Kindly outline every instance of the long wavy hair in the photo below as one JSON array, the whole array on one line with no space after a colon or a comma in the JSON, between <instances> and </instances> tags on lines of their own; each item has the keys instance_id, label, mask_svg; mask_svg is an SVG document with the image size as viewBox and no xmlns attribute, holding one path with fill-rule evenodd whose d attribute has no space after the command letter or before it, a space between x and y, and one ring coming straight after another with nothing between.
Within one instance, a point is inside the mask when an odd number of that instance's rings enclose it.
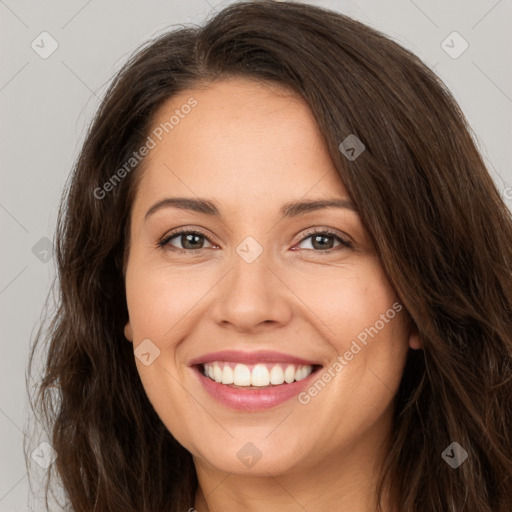
<instances>
[{"instance_id":1,"label":"long wavy hair","mask_svg":"<svg viewBox=\"0 0 512 512\"><path fill-rule=\"evenodd\" d=\"M402 512L510 512L512 505L512 443L512 218L485 166L463 113L442 81L413 54L379 32L344 15L311 5L263 0L230 4L201 26L180 26L142 45L114 77L91 124L67 185L59 215L56 236L57 293L47 325L40 327L30 352L28 377L35 362L36 348L42 343L44 370L30 403L58 456L46 472L46 499L55 479L61 484L66 502L76 512L136 512L185 511L192 505L198 483L191 454L174 439L149 402L135 367L133 347L122 334L127 315L123 268L128 244L129 214L144 160L99 199L98 191L146 141L157 109L174 94L225 77L241 77L283 86L296 92L311 108L330 155L372 241L389 280L419 334L424 350L410 351L395 403L394 427L378 487L378 496L390 488L393 504ZM454 441L467 450L468 458L455 470L443 460L442 452ZM367 147L356 160L348 160L338 146L352 133Z\"/></svg>"}]
</instances>

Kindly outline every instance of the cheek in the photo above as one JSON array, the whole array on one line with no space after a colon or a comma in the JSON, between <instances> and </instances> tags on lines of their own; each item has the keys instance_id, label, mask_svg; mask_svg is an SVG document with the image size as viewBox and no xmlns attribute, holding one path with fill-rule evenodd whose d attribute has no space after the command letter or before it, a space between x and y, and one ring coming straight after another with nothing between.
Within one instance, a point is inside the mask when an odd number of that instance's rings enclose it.
<instances>
[{"instance_id":1,"label":"cheek","mask_svg":"<svg viewBox=\"0 0 512 512\"><path fill-rule=\"evenodd\" d=\"M358 402L377 405L380 400L387 401L398 387L402 374L408 349L408 335L405 324L404 309L386 278L380 267L372 262L363 271L332 274L329 279L303 280L306 286L297 293L307 294L307 304L310 309L309 316L330 346L332 356L330 365L331 375L326 377L339 392L340 400L359 407Z\"/></svg>"},{"instance_id":2,"label":"cheek","mask_svg":"<svg viewBox=\"0 0 512 512\"><path fill-rule=\"evenodd\" d=\"M169 269L169 267L153 268L149 271L145 271L142 265L138 266L134 263L128 270L126 278L126 291L129 316L135 342L146 338L158 340L179 338L180 330L187 324L186 320L187 316L199 303L206 293L212 286L206 274L197 275L193 273Z\"/></svg>"},{"instance_id":3,"label":"cheek","mask_svg":"<svg viewBox=\"0 0 512 512\"><path fill-rule=\"evenodd\" d=\"M185 381L184 369L182 365L177 364L180 347L179 340L185 336L190 327L191 311L205 293L201 287L207 287L206 281L187 279L184 275L157 266L148 271L149 265L135 261L134 257L127 268L126 283L126 292L130 323L133 333L133 347L136 352L138 347L150 340L160 351L156 357L152 344L148 351L152 360L147 366L136 357L135 361L141 382L148 398L162 421L178 440L186 440L188 436L186 426L194 422L194 409L189 406L188 396L184 391L181 383Z\"/></svg>"},{"instance_id":4,"label":"cheek","mask_svg":"<svg viewBox=\"0 0 512 512\"><path fill-rule=\"evenodd\" d=\"M373 425L380 425L384 416L390 409L401 380L408 349L408 337L404 319L404 310L392 289L385 280L374 274L372 279L346 279L337 286L332 282L316 290L318 297L310 296L318 311L318 315L329 328L321 328L332 349L332 358L327 366L300 398L302 404L314 411L315 421L324 426L325 439L345 440L340 444L356 442L361 433Z\"/></svg>"},{"instance_id":5,"label":"cheek","mask_svg":"<svg viewBox=\"0 0 512 512\"><path fill-rule=\"evenodd\" d=\"M390 335L393 331L393 339L397 333L398 324L402 323L402 316L399 312L402 308L395 293L386 278L377 260L370 259L357 268L346 267L337 269L327 268L313 276L305 273L294 280L294 290L307 306L309 321L316 326L337 353L342 353L349 349L352 341L358 339L363 343L367 339L371 339L377 334Z\"/></svg>"}]
</instances>

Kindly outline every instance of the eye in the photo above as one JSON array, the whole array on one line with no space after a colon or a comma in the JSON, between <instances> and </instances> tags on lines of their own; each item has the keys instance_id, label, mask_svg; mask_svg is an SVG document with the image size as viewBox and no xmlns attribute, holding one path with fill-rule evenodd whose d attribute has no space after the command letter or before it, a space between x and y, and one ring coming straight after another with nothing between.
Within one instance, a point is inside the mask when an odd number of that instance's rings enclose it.
<instances>
[{"instance_id":1,"label":"eye","mask_svg":"<svg viewBox=\"0 0 512 512\"><path fill-rule=\"evenodd\" d=\"M197 230L183 230L176 231L166 235L158 244L160 247L185 252L189 252L214 246L207 235ZM317 252L329 251L337 247L353 248L353 246L351 242L334 232L327 230L313 230L306 234L297 247L300 249L313 250ZM205 247L205 242L210 245ZM301 247L304 243L306 246Z\"/></svg>"},{"instance_id":2,"label":"eye","mask_svg":"<svg viewBox=\"0 0 512 512\"><path fill-rule=\"evenodd\" d=\"M336 233L326 230L315 230L308 233L306 237L302 239L298 247L302 249L310 250L311 249L316 250L316 252L325 251L338 247L352 248L353 244ZM299 246L307 241L308 246L304 247ZM337 241L338 245L334 245Z\"/></svg>"},{"instance_id":3,"label":"eye","mask_svg":"<svg viewBox=\"0 0 512 512\"><path fill-rule=\"evenodd\" d=\"M203 249L205 241L213 247L209 239L205 234L195 230L182 230L177 232L171 233L165 236L158 244L161 247L170 247L168 248L184 251L190 251ZM178 246L174 245L178 242Z\"/></svg>"}]
</instances>

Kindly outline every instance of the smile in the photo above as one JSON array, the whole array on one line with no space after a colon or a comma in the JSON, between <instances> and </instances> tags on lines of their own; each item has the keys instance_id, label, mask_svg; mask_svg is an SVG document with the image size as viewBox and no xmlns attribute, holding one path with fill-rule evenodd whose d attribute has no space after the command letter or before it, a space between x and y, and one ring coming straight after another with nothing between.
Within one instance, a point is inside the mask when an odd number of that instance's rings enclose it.
<instances>
[{"instance_id":1,"label":"smile","mask_svg":"<svg viewBox=\"0 0 512 512\"><path fill-rule=\"evenodd\" d=\"M238 363L215 361L203 365L203 374L215 382L230 385L241 387L263 387L287 384L297 381L301 381L310 375L313 370L313 366L309 365L283 364L268 364L260 363L253 365L249 365Z\"/></svg>"},{"instance_id":2,"label":"smile","mask_svg":"<svg viewBox=\"0 0 512 512\"><path fill-rule=\"evenodd\" d=\"M304 359L287 354L270 351L247 352L230 350L207 354L189 361L189 365L208 394L217 404L241 411L256 412L275 407L295 397L309 385L317 372L323 365L317 361Z\"/></svg>"}]
</instances>

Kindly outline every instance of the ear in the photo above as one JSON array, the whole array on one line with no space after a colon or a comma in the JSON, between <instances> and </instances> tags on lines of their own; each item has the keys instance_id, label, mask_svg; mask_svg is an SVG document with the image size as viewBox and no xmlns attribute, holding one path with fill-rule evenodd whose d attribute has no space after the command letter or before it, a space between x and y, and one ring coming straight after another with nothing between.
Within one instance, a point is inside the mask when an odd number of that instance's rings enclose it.
<instances>
[{"instance_id":1,"label":"ear","mask_svg":"<svg viewBox=\"0 0 512 512\"><path fill-rule=\"evenodd\" d=\"M423 345L418 332L416 325L412 325L411 328L409 336L409 346L411 349L418 350L423 349Z\"/></svg>"},{"instance_id":2,"label":"ear","mask_svg":"<svg viewBox=\"0 0 512 512\"><path fill-rule=\"evenodd\" d=\"M128 321L125 326L124 329L124 334L126 338L129 342L133 342L133 332L129 321Z\"/></svg>"}]
</instances>

